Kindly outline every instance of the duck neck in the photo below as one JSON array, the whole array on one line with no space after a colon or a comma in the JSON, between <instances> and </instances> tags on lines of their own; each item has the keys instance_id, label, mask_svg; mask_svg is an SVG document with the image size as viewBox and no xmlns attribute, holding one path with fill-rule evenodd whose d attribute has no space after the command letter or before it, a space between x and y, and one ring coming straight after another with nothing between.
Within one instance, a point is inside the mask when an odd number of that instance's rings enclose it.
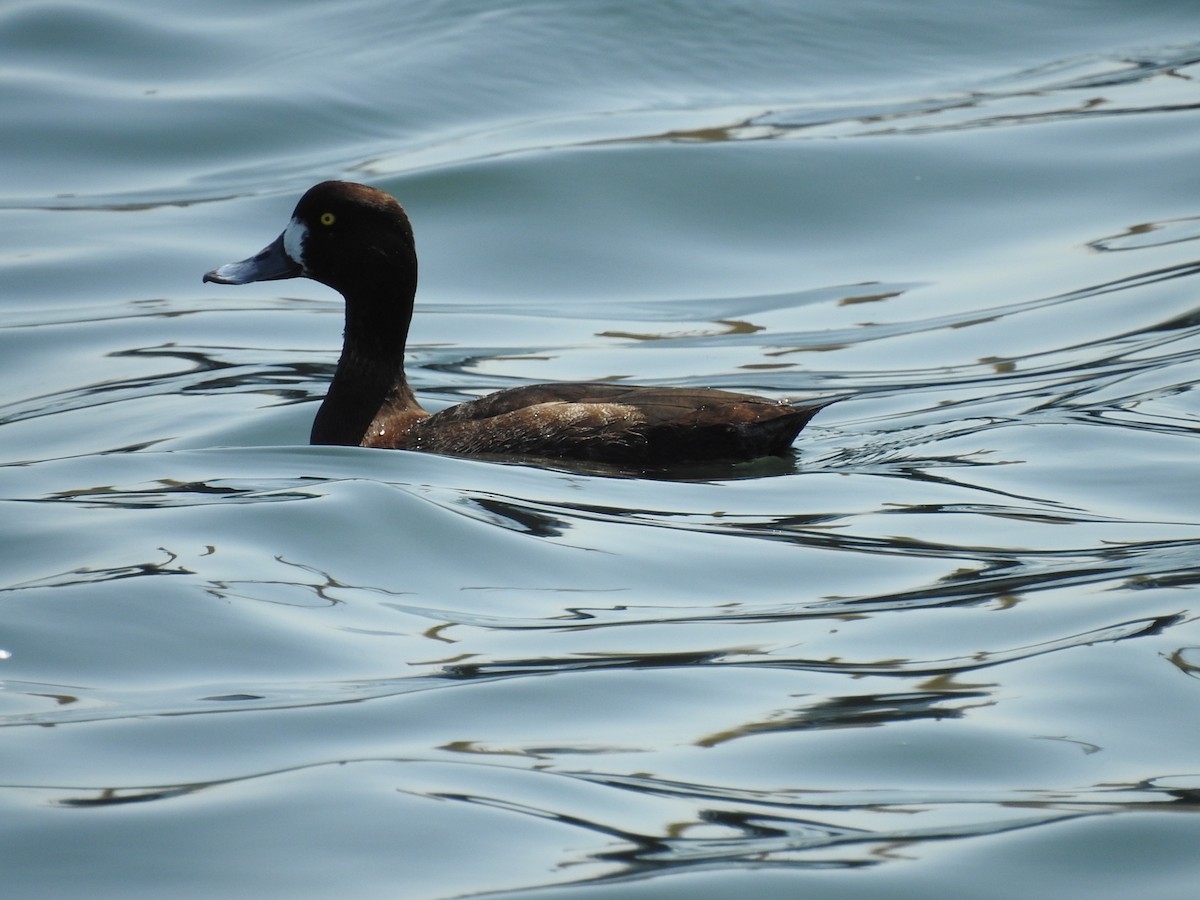
<instances>
[{"instance_id":1,"label":"duck neck","mask_svg":"<svg viewBox=\"0 0 1200 900\"><path fill-rule=\"evenodd\" d=\"M403 437L412 423L429 415L419 404L407 382L404 367L406 340L412 313L412 291L406 291L407 302L380 303L377 299L346 295L346 322L342 350L332 382L314 421L310 439L312 444L384 446L403 446ZM384 422L391 423L384 435Z\"/></svg>"}]
</instances>

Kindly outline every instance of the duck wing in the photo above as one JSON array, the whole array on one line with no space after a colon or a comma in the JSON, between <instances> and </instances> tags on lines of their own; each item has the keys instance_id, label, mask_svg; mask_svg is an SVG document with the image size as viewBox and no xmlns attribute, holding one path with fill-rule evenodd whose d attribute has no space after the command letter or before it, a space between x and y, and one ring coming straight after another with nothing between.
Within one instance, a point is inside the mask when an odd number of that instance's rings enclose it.
<instances>
[{"instance_id":1,"label":"duck wing","mask_svg":"<svg viewBox=\"0 0 1200 900\"><path fill-rule=\"evenodd\" d=\"M623 463L661 464L712 459L747 459L786 452L799 432L829 401L801 405L750 395L710 389L641 387L614 384L562 383L527 386L505 390L446 409L418 422L409 433L407 445L410 449L462 455L505 454Z\"/></svg>"}]
</instances>

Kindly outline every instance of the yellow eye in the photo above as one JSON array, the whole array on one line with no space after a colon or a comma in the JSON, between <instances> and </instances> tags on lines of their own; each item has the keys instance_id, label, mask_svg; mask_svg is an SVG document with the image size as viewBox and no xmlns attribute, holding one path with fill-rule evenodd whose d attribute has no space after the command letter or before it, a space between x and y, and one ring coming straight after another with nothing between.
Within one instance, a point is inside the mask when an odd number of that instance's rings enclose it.
<instances>
[{"instance_id":1,"label":"yellow eye","mask_svg":"<svg viewBox=\"0 0 1200 900\"><path fill-rule=\"evenodd\" d=\"M334 214L329 212L326 212L321 214L319 221L323 226L330 226L335 223L336 218Z\"/></svg>"}]
</instances>

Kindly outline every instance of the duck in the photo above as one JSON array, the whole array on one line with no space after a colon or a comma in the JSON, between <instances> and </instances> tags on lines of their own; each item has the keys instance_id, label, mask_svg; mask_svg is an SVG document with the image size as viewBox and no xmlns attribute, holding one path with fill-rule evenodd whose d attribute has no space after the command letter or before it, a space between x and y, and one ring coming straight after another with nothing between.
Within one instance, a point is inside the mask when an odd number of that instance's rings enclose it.
<instances>
[{"instance_id":1,"label":"duck","mask_svg":"<svg viewBox=\"0 0 1200 900\"><path fill-rule=\"evenodd\" d=\"M459 456L518 457L659 466L676 463L750 459L789 453L794 439L816 414L834 400L799 403L716 389L574 382L527 385L505 389L430 414L417 400L405 374L405 352L417 289L418 263L412 227L405 209L392 195L371 186L337 180L319 183L303 194L281 235L254 256L213 269L203 276L203 282L230 285L304 277L336 290L345 300L343 344L336 370L312 425L309 443L409 450Z\"/></svg>"}]
</instances>

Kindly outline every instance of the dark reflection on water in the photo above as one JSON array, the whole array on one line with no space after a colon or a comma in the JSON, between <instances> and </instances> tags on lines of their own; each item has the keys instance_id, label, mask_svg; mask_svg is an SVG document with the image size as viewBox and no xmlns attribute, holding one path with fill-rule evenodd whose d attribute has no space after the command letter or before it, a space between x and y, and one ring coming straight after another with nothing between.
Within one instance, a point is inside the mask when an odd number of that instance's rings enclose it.
<instances>
[{"instance_id":1,"label":"dark reflection on water","mask_svg":"<svg viewBox=\"0 0 1200 900\"><path fill-rule=\"evenodd\" d=\"M747 662L728 661L729 651L671 653L556 659L511 660L449 665L443 670L451 678L488 678L550 674L556 671L577 671L618 668L646 669L709 665L756 668L762 666L818 672L838 672L854 675L894 676L948 676L1096 643L1157 635L1167 628L1185 621L1183 613L1120 623L1087 632L1027 646L991 651L975 651L968 656L933 660L895 659L864 662L843 659L831 660L795 658L776 651L768 657ZM786 620L791 616L756 616L716 617L719 621ZM684 621L711 621L697 616ZM556 629L569 628L565 623L555 623ZM897 711L896 718L906 718L906 713Z\"/></svg>"},{"instance_id":2,"label":"dark reflection on water","mask_svg":"<svg viewBox=\"0 0 1200 900\"><path fill-rule=\"evenodd\" d=\"M771 111L730 124L666 132L623 140L642 141L712 142L751 140L848 138L947 132L999 127L1025 126L1092 118L1189 112L1200 108L1186 82L1195 81L1200 55L1195 45L1166 49L1152 58L1093 57L1064 60L981 84L969 93L908 99L884 104L868 103L843 107L829 106ZM1150 103L1137 94L1127 101L1124 95L1157 79L1178 79L1182 84L1177 87L1167 80ZM1176 103L1162 98L1178 94ZM623 139L608 139L605 144Z\"/></svg>"},{"instance_id":3,"label":"dark reflection on water","mask_svg":"<svg viewBox=\"0 0 1200 900\"><path fill-rule=\"evenodd\" d=\"M308 401L332 373L332 367L302 362L287 364L248 365L243 361L224 360L211 348L188 348L180 346L159 346L116 351L109 356L153 362L181 360L192 365L186 369L168 369L149 376L108 380L0 406L0 427L30 419L80 410L94 410L108 405L176 395L210 395L251 392L268 396L282 404Z\"/></svg>"},{"instance_id":4,"label":"dark reflection on water","mask_svg":"<svg viewBox=\"0 0 1200 900\"><path fill-rule=\"evenodd\" d=\"M267 503L314 499L319 496L316 479L297 479L292 482L293 488L275 481L266 486L254 483L239 483L231 479L222 479L209 482L180 482L164 479L140 488L106 485L57 492L41 499L22 501L32 503L65 502L82 507L112 507L126 509L152 508L157 509L243 502L250 503Z\"/></svg>"},{"instance_id":5,"label":"dark reflection on water","mask_svg":"<svg viewBox=\"0 0 1200 900\"><path fill-rule=\"evenodd\" d=\"M635 847L606 857L623 861L635 868L701 864L713 861L771 862L823 866L858 866L888 862L904 846L932 839L960 839L1043 825L1078 817L1127 812L1143 812L1179 804L1196 808L1194 789L1178 791L1155 787L1153 780L1135 785L1107 785L1081 790L1073 796L1032 791L1002 799L981 794L905 797L884 790L857 799L842 793L823 798L821 790L798 796L792 791L774 793L726 792L714 786L669 783L647 778L626 778L581 773L575 776L631 790L693 801L699 806L693 821L672 823L670 833L661 836L627 835ZM895 829L851 827L834 823L855 813L879 814L881 821L899 814L907 826ZM957 806L957 815L974 817L975 821L922 825L926 819L935 821ZM688 837L688 831L707 832L711 824L724 826L731 830L714 838ZM840 855L829 857L819 851L838 848ZM719 807L736 801L737 811ZM632 872L622 872L612 877L628 877Z\"/></svg>"},{"instance_id":6,"label":"dark reflection on water","mask_svg":"<svg viewBox=\"0 0 1200 900\"><path fill-rule=\"evenodd\" d=\"M960 689L940 692L917 691L894 694L870 694L823 698L807 707L774 715L769 720L748 723L738 728L705 737L697 742L699 746L710 747L741 738L772 732L789 732L814 729L878 727L897 722L908 722L926 719L939 720L963 717L967 710L991 703L986 692ZM889 674L876 668L874 674Z\"/></svg>"},{"instance_id":7,"label":"dark reflection on water","mask_svg":"<svg viewBox=\"0 0 1200 900\"><path fill-rule=\"evenodd\" d=\"M887 533L855 533L857 516L832 512L780 515L659 510L583 503L578 500L546 502L473 491L435 491L403 485L392 486L433 508L541 540L578 542L572 535L583 526L637 526L679 535L700 534L752 539L809 549L861 555L865 559L899 558L941 560L958 564L943 576L913 589L874 591L870 594L807 598L786 606L687 613L681 620L665 609L657 614L665 620L686 621L793 618L991 603L999 597L1024 598L1041 591L1108 583L1139 589L1192 585L1200 578L1200 541L1194 538L1139 540L1106 537L1098 543L1042 549L932 540ZM263 480L219 478L208 481L160 480L140 487L106 485L63 490L18 502L132 510L267 504L320 500L332 485L314 477ZM884 523L890 517L902 517L907 529L924 519L942 521L946 516L1045 525L1117 525L1120 521L1021 497L1027 505L1007 503L898 504L875 511ZM177 554L160 547L167 560L70 571L4 588L12 591L42 585L64 585L160 574L197 574L193 569L176 565ZM891 467L839 459L834 467L958 486L954 479L932 477L928 462ZM383 586L359 583L317 568L296 563L305 573L316 574L329 585L389 593Z\"/></svg>"},{"instance_id":8,"label":"dark reflection on water","mask_svg":"<svg viewBox=\"0 0 1200 900\"><path fill-rule=\"evenodd\" d=\"M420 760L356 758L322 765L261 772L233 779L173 785L43 789L38 792L53 806L83 811L148 803L172 803L200 793L220 793L306 771L317 773L326 766L376 768L392 775L397 793L455 805L483 807L500 811L515 822L525 818L552 822L572 833L571 844L593 847L583 855L606 865L604 875L584 874L575 885L632 882L669 871L689 868L782 866L798 868L855 868L899 861L927 841L960 841L1089 817L1165 811L1200 812L1200 788L1176 777L1148 778L1136 783L1081 786L1072 792L1028 790L1004 793L982 790L924 792L919 795L890 789L848 792L796 789L766 792L731 789L717 785L590 771L542 772L532 777L598 787L613 795L609 813L603 817L582 817L565 805L523 800L517 771L495 766L476 767L490 785L469 790L424 788L404 775L425 765ZM641 828L634 826L629 814L643 806ZM667 804L657 815L648 802Z\"/></svg>"},{"instance_id":9,"label":"dark reflection on water","mask_svg":"<svg viewBox=\"0 0 1200 900\"><path fill-rule=\"evenodd\" d=\"M738 662L745 650L724 650L634 654L590 653L562 659L544 658L419 664L412 675L366 681L285 685L241 683L239 692L198 697L152 691L116 703L76 705L80 698L63 691L60 686L8 683L9 692L57 698L58 710L0 716L0 726L55 725L101 720L138 719L150 714L171 717L320 707L370 701L469 682L537 678L545 676L627 670L634 672L698 672L706 668L753 671L763 669L865 676L922 678L925 689L816 698L798 708L774 710L767 719L748 721L696 739L695 746L708 747L767 733L817 729L871 727L903 722L961 717L966 711L995 702L980 684L957 685L953 676L1080 647L1157 635L1186 620L1182 614L1120 623L1027 646L975 652L961 658L856 661L847 659L811 659L777 652ZM317 602L309 605L329 607L344 602L331 595L345 586L332 583L310 589ZM209 589L213 596L225 599L244 597L236 585L213 585ZM594 625L585 621L578 626L558 619L535 626L560 631L574 627L590 630ZM486 627L524 630L532 625L505 623Z\"/></svg>"},{"instance_id":10,"label":"dark reflection on water","mask_svg":"<svg viewBox=\"0 0 1200 900\"><path fill-rule=\"evenodd\" d=\"M0 593L15 592L41 588L59 588L102 583L149 576L193 576L198 574L193 570L176 563L180 556L164 548L157 548L167 557L161 561L93 568L80 568L31 581L0 587Z\"/></svg>"}]
</instances>

